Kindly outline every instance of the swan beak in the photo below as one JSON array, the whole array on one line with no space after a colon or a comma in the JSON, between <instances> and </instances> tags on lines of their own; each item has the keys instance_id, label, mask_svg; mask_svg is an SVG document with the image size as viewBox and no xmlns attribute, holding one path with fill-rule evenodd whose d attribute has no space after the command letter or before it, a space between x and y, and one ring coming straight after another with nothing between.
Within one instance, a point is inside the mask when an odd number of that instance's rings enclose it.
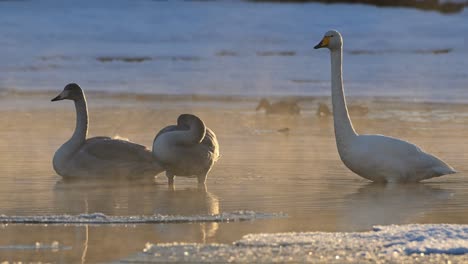
<instances>
[{"instance_id":1,"label":"swan beak","mask_svg":"<svg viewBox=\"0 0 468 264\"><path fill-rule=\"evenodd\" d=\"M52 99L51 100L52 102L62 100L64 99L61 95L60 93L59 95Z\"/></svg>"},{"instance_id":2,"label":"swan beak","mask_svg":"<svg viewBox=\"0 0 468 264\"><path fill-rule=\"evenodd\" d=\"M331 37L325 36L314 48L314 49L325 48L323 47L328 47L329 43L329 38Z\"/></svg>"}]
</instances>

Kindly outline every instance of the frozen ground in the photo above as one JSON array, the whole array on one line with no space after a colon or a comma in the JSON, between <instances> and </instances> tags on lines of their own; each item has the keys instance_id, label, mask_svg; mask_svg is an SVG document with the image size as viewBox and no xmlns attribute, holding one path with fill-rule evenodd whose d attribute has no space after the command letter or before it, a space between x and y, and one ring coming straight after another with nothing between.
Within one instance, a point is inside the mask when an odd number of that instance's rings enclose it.
<instances>
[{"instance_id":1,"label":"frozen ground","mask_svg":"<svg viewBox=\"0 0 468 264\"><path fill-rule=\"evenodd\" d=\"M350 263L466 263L468 259L468 225L418 225L414 224L399 226L376 226L372 231L359 233L325 233L321 232L305 233L249 234L231 245L221 244L186 244L182 243L168 244L147 244L141 253L120 261L120 263L163 262L200 262L215 263L234 262L257 263L281 262Z\"/></svg>"},{"instance_id":2,"label":"frozen ground","mask_svg":"<svg viewBox=\"0 0 468 264\"><path fill-rule=\"evenodd\" d=\"M230 213L224 212L219 214L207 215L183 216L162 215L144 216L110 216L100 213L73 215L60 215L38 216L12 216L0 215L0 223L3 224L119 224L166 223L188 223L211 222L230 222L249 221L259 219L266 219L271 218L286 217L286 214L276 213L259 213L251 211L240 211Z\"/></svg>"}]
</instances>

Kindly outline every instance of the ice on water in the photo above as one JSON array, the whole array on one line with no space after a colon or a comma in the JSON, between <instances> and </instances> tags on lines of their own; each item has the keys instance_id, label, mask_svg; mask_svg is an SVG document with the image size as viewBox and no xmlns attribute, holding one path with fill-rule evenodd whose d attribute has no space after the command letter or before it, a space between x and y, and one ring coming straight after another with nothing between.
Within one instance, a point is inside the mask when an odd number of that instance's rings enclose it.
<instances>
[{"instance_id":1,"label":"ice on water","mask_svg":"<svg viewBox=\"0 0 468 264\"><path fill-rule=\"evenodd\" d=\"M372 231L366 232L340 233L311 232L305 233L253 234L247 235L230 245L224 244L185 244L181 243L167 244L147 244L142 252L125 260L125 263L136 261L161 262L168 261L225 262L248 262L252 263L267 262L315 262L325 263L344 262L349 263L402 262L427 263L434 261L440 263L450 259L454 262L460 262L468 261L468 225L453 225L447 224L431 225L412 224L408 225L376 226Z\"/></svg>"},{"instance_id":2,"label":"ice on water","mask_svg":"<svg viewBox=\"0 0 468 264\"><path fill-rule=\"evenodd\" d=\"M207 215L181 216L166 215L130 216L109 216L102 213L97 213L74 215L56 215L34 216L14 216L0 215L0 223L5 224L88 224L127 224L150 223L182 223L205 222L230 222L247 221L259 219L278 218L288 217L287 215L282 213L266 213L250 211L236 211L234 212L223 212L219 214Z\"/></svg>"}]
</instances>

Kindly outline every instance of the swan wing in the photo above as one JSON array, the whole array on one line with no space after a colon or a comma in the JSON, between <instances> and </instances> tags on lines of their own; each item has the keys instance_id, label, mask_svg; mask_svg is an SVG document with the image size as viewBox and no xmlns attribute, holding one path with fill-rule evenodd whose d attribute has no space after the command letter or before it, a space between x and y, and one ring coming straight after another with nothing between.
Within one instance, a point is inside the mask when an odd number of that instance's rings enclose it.
<instances>
[{"instance_id":1,"label":"swan wing","mask_svg":"<svg viewBox=\"0 0 468 264\"><path fill-rule=\"evenodd\" d=\"M128 178L149 177L157 175L164 170L152 157L151 151L141 145L126 141L113 139L106 137L89 138L78 152L74 155L69 167L70 175L76 177L123 177Z\"/></svg>"},{"instance_id":2,"label":"swan wing","mask_svg":"<svg viewBox=\"0 0 468 264\"><path fill-rule=\"evenodd\" d=\"M219 146L216 135L215 134L210 128L206 127L206 131L205 136L201 143L201 145L203 145L208 148L208 150L216 154L216 157L220 156L219 155ZM154 143L161 135L175 131L179 131L182 130L178 127L174 125L170 126L168 126L160 130L156 136L154 140Z\"/></svg>"},{"instance_id":3,"label":"swan wing","mask_svg":"<svg viewBox=\"0 0 468 264\"><path fill-rule=\"evenodd\" d=\"M376 181L410 181L412 182L452 173L453 169L448 165L436 157L423 151L421 148L409 142L396 138L380 135L359 135L353 143L350 149L353 154L351 166L346 165L358 174L366 178Z\"/></svg>"},{"instance_id":4,"label":"swan wing","mask_svg":"<svg viewBox=\"0 0 468 264\"><path fill-rule=\"evenodd\" d=\"M112 139L108 137L96 137L87 140L80 151L88 154L100 160L125 161L144 161L151 162L152 160L151 151L144 146L131 142L123 140L116 139Z\"/></svg>"},{"instance_id":5,"label":"swan wing","mask_svg":"<svg viewBox=\"0 0 468 264\"><path fill-rule=\"evenodd\" d=\"M160 130L156 136L154 140L154 141L163 134L170 132L179 130L177 126L173 125L169 126L168 126Z\"/></svg>"}]
</instances>

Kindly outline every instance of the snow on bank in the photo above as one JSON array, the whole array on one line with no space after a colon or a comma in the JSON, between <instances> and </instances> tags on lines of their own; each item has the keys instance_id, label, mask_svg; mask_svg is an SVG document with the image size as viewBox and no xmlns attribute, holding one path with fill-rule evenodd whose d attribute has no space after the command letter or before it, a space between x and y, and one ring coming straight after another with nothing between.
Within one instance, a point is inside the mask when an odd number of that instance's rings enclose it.
<instances>
[{"instance_id":1,"label":"snow on bank","mask_svg":"<svg viewBox=\"0 0 468 264\"><path fill-rule=\"evenodd\" d=\"M258 219L265 219L282 217L286 217L286 215L281 213L262 213L251 211L238 211L234 212L228 213L227 212L211 215L180 216L162 215L140 216L110 216L100 213L73 215L60 215L38 216L12 216L0 215L0 223L7 224L13 223L14 224L119 224L164 223L184 223L207 222L231 222L248 221Z\"/></svg>"},{"instance_id":2,"label":"snow on bank","mask_svg":"<svg viewBox=\"0 0 468 264\"><path fill-rule=\"evenodd\" d=\"M415 224L400 226L379 226L368 232L342 233L327 233L319 232L297 233L261 234L250 234L235 242L231 245L221 244L147 244L143 252L121 261L125 263L140 262L232 262L247 262L251 263L268 262L360 263L391 262L432 263L457 263L468 262L468 225L420 225Z\"/></svg>"}]
</instances>

